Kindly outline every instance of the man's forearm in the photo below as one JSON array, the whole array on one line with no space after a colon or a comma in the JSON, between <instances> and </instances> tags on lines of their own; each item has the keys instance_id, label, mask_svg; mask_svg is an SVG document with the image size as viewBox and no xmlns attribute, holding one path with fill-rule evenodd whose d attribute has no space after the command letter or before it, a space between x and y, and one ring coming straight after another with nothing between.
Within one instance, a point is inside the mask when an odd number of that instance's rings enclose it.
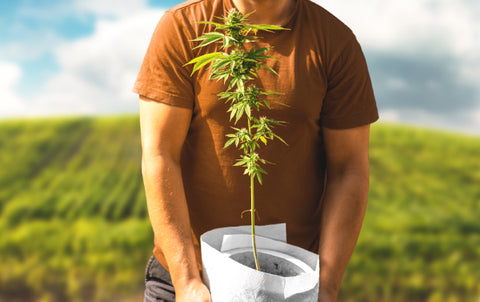
<instances>
[{"instance_id":1,"label":"man's forearm","mask_svg":"<svg viewBox=\"0 0 480 302\"><path fill-rule=\"evenodd\" d=\"M342 278L357 241L365 213L367 201L369 182L368 171L351 171L328 177L322 213L319 254L321 266L320 288L322 293L326 296L334 297L328 301L335 301L337 295L340 288Z\"/></svg>"},{"instance_id":2,"label":"man's forearm","mask_svg":"<svg viewBox=\"0 0 480 302\"><path fill-rule=\"evenodd\" d=\"M196 260L193 242L191 233L189 217L179 163L175 160L166 156L152 156L147 158L143 157L142 166L149 216L156 239L162 250L167 262L175 289L180 289L192 280L200 280L200 277Z\"/></svg>"}]
</instances>

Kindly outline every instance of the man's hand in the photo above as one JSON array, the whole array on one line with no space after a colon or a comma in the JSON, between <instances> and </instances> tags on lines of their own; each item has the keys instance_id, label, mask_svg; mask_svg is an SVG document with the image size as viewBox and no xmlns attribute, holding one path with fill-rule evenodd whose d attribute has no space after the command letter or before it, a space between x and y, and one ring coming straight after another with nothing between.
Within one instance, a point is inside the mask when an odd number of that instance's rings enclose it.
<instances>
[{"instance_id":1,"label":"man's hand","mask_svg":"<svg viewBox=\"0 0 480 302\"><path fill-rule=\"evenodd\" d=\"M211 298L210 293L207 287L199 280L194 280L179 288L176 291L176 302L211 302Z\"/></svg>"}]
</instances>

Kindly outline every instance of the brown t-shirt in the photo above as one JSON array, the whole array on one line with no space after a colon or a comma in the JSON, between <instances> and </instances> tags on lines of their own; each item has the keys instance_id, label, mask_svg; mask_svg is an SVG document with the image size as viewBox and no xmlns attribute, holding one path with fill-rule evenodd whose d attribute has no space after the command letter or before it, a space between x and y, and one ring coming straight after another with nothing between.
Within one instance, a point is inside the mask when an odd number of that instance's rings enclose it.
<instances>
[{"instance_id":1,"label":"brown t-shirt","mask_svg":"<svg viewBox=\"0 0 480 302\"><path fill-rule=\"evenodd\" d=\"M317 253L319 234L320 216L325 177L325 157L322 134L322 127L339 129L356 127L374 122L379 118L367 66L360 46L350 29L336 18L318 5L308 0L297 0L295 8L285 26L291 30L271 33L260 32L261 39L255 47L273 46L267 54L278 59L265 62L280 75L275 75L266 70L260 70L256 85L268 90L283 93L274 99L289 106L272 104L272 110L264 115L288 123L284 126L276 127L275 132L287 142L287 146L278 141L271 142L260 150L261 157L275 164L264 166L268 173L263 179L263 185L256 185L256 206L260 217L259 224L286 222L288 242ZM209 80L209 70L203 69L191 76L192 65L184 66L190 60L205 53L219 50L219 45L212 44L207 47L192 49L199 44L191 41L214 28L210 25L198 24L199 21L220 21L216 18L233 7L231 0L196 0L183 3L167 11L158 23L134 86L134 92L156 101L193 110L190 128L183 148L181 161L184 184L194 236L197 240L203 232L219 227L249 224L249 218L241 219L241 212L250 207L249 178L243 174L243 168L232 166L241 153L233 147L223 148L226 139L225 135L232 132L226 102L218 100L217 94L225 90L223 82ZM154 253L159 260L164 260L160 248L156 246Z\"/></svg>"}]
</instances>

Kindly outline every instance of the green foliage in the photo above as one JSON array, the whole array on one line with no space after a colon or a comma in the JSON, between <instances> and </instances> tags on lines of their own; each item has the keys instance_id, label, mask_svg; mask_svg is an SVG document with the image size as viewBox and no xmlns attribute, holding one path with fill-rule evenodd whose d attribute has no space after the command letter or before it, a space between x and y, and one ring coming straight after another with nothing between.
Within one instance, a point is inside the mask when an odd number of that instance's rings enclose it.
<instances>
[{"instance_id":1,"label":"green foliage","mask_svg":"<svg viewBox=\"0 0 480 302\"><path fill-rule=\"evenodd\" d=\"M264 31L271 32L275 30L286 30L285 28L278 26L261 24L257 25L252 24L248 24L248 17L255 12L243 15L235 9L228 12L226 17L217 17L224 22L220 23L203 21L198 23L205 24L215 25L215 31L206 34L194 40L195 41L203 41L196 47L202 47L221 40L223 49L227 49L232 46L240 48L246 43L254 42L257 38L256 36L250 36L251 31L254 35L259 31Z\"/></svg>"},{"instance_id":2,"label":"green foliage","mask_svg":"<svg viewBox=\"0 0 480 302\"><path fill-rule=\"evenodd\" d=\"M255 35L258 30L271 31L285 29L281 27L268 25L253 25L248 23L248 15L243 15L234 8L227 13L227 17L221 19L225 23L200 22L213 25L216 31L207 33L193 41L203 41L196 47L203 47L221 40L221 49L227 51L232 45L234 49L229 52L222 53L218 52L204 54L192 60L188 64L194 64L192 74L209 63L211 71L210 80L216 79L225 82L229 81L225 92L219 93L219 99L225 99L231 106L226 112L230 112L230 120L235 119L235 125L242 117L246 116L248 128L232 128L237 133L227 135L228 140L225 144L225 149L234 143L243 153L234 165L244 167L244 173L250 177L251 208L250 207L252 243L256 269L260 270L256 249L255 232L255 193L254 188L255 178L262 185L262 175L267 173L259 164L267 164L266 160L262 159L256 151L260 148L260 142L267 146L268 140L278 139L283 142L285 141L273 132L272 127L283 123L264 117L256 118L252 113L252 109L258 112L263 105L269 108L269 100L260 99L260 96L272 96L279 93L273 92L264 92L262 88L257 88L254 84L247 86L247 82L256 78L258 69L264 67L273 73L278 74L272 69L261 61L272 57L263 54L271 48L261 48L257 50L253 47L246 51L245 44L255 42L259 37L249 35L252 31Z\"/></svg>"},{"instance_id":3,"label":"green foliage","mask_svg":"<svg viewBox=\"0 0 480 302\"><path fill-rule=\"evenodd\" d=\"M144 267L152 249L153 236L147 214L140 172L140 151L138 117L118 117L114 118L77 118L0 121L0 301L93 301L118 301L121 297L142 292ZM480 210L480 138L378 123L372 127L370 155L371 159L371 186L368 210L358 244L345 274L339 300L344 302L355 301L476 301L480 295L480 225L478 221Z\"/></svg>"},{"instance_id":4,"label":"green foliage","mask_svg":"<svg viewBox=\"0 0 480 302\"><path fill-rule=\"evenodd\" d=\"M480 212L480 138L438 132L429 130L383 124L373 125L370 145L371 185L368 209L357 247L346 271L339 301L476 301L480 296L480 224L478 219Z\"/></svg>"},{"instance_id":5,"label":"green foliage","mask_svg":"<svg viewBox=\"0 0 480 302\"><path fill-rule=\"evenodd\" d=\"M283 142L281 138L274 133L272 129L274 125L279 125L283 123L264 117L255 117L252 111L258 112L261 107L270 107L268 99L260 97L280 94L276 92L266 92L252 84L247 86L247 82L257 77L257 70L264 67L276 74L274 70L261 62L271 57L263 54L270 49L266 47L258 49L254 47L247 51L244 44L257 41L258 37L249 35L251 33L255 34L260 30L264 31L285 30L285 28L271 25L256 25L247 23L249 14L243 15L235 9L231 9L225 18L219 18L225 23L205 22L200 23L215 25L215 30L193 40L201 43L196 47L202 47L215 42L220 42L220 48L226 51L231 47L235 48L229 52L215 52L205 54L191 60L188 64L194 64L193 73L210 63L211 74L210 79L229 81L225 92L219 93L219 99L224 99L231 105L227 111L230 115L230 120L234 119L235 124L245 116L248 122L248 128L231 128L237 132L227 135L226 148L233 144L244 153L235 165L245 167L244 173L262 183L262 175L267 172L259 165L267 163L256 152L260 147L260 142L266 145L269 140L278 139Z\"/></svg>"},{"instance_id":6,"label":"green foliage","mask_svg":"<svg viewBox=\"0 0 480 302\"><path fill-rule=\"evenodd\" d=\"M153 239L150 224L147 216L140 170L140 149L138 117L121 117L117 118L69 118L4 121L0 123L0 249L0 301L113 301L116 295L137 292L143 283L143 268L151 252Z\"/></svg>"}]
</instances>

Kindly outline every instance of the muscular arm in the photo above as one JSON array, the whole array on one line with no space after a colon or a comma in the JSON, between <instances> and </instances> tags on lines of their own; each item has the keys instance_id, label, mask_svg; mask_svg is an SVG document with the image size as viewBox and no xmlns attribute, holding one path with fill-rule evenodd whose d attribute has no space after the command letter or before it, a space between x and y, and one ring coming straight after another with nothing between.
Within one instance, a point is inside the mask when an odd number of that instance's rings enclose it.
<instances>
[{"instance_id":1,"label":"muscular arm","mask_svg":"<svg viewBox=\"0 0 480 302\"><path fill-rule=\"evenodd\" d=\"M322 214L319 255L321 265L320 288L320 301L325 302L336 301L342 278L347 265L356 244L366 210L369 182L369 173L368 150L370 125L355 128L338 130L324 128L323 132L327 158L327 182Z\"/></svg>"},{"instance_id":2,"label":"muscular arm","mask_svg":"<svg viewBox=\"0 0 480 302\"><path fill-rule=\"evenodd\" d=\"M201 280L197 265L191 233L189 215L182 181L180 165L180 155L183 144L190 125L192 110L159 103L140 97L140 118L142 149L142 171L145 187L148 211L153 230L157 241L164 253L176 292L176 301L210 301L208 291Z\"/></svg>"}]
</instances>

